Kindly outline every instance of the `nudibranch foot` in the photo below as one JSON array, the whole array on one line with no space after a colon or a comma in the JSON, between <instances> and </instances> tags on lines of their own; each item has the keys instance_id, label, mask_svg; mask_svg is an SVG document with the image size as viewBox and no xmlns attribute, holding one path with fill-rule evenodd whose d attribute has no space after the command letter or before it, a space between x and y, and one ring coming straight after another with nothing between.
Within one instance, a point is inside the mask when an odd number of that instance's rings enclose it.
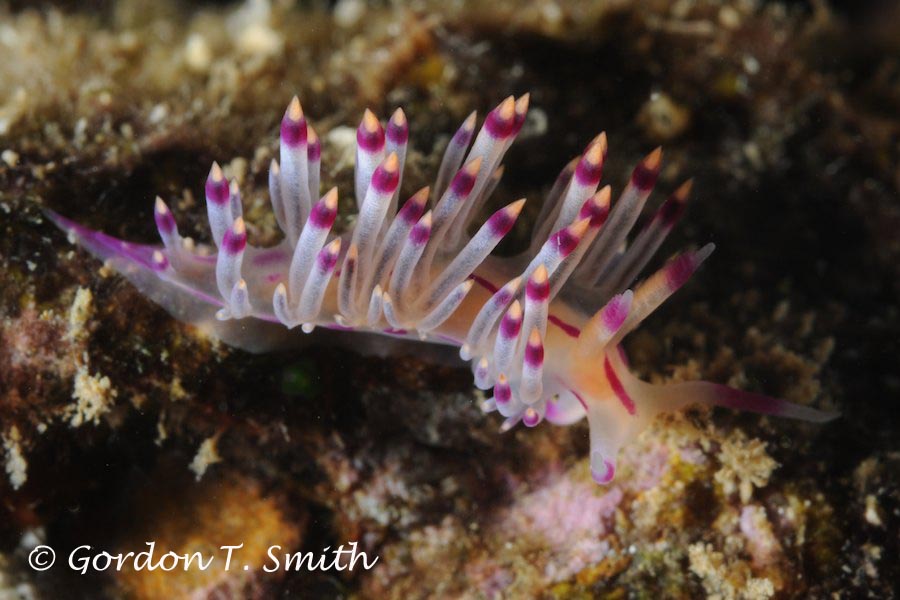
<instances>
[{"instance_id":1,"label":"nudibranch foot","mask_svg":"<svg viewBox=\"0 0 900 600\"><path fill-rule=\"evenodd\" d=\"M693 183L689 180L675 190L631 240L627 241L654 187L661 168L662 152L658 147L641 160L613 206L610 186L599 187L609 143L603 132L591 140L582 154L566 164L546 197L528 250L520 256L498 258L491 252L512 229L524 206L524 198L498 209L478 227L472 227L503 175L502 159L524 124L530 99L527 95L507 98L487 114L482 128L475 134L476 114L471 114L450 139L433 186L421 189L401 204L399 196L409 135L406 115L397 108L385 126L367 109L358 128L353 195L359 215L345 232L333 231L340 196L335 188L320 196L321 143L296 97L290 102L280 125L279 161L272 160L269 171L269 194L275 218L285 237L278 245L261 249L248 241L239 186L214 162L204 185L211 244L199 244L180 235L174 216L162 198L155 199L154 214L162 244L132 244L86 228L48 210L47 215L74 240L104 261L177 318L200 327L231 345L258 352L289 344L317 328L380 335L458 346L461 359L471 362L476 387L494 392L483 408L501 413L504 431L520 423L532 428L544 421L565 426L587 417L590 428L590 465L594 480L605 484L615 476L617 452L661 413L703 403L819 422L834 418L828 413L703 381L659 386L642 382L629 372L620 349L620 341L681 287L713 251L712 244L677 255L645 280L640 277L683 212Z\"/></svg>"},{"instance_id":2,"label":"nudibranch foot","mask_svg":"<svg viewBox=\"0 0 900 600\"><path fill-rule=\"evenodd\" d=\"M691 405L703 404L819 423L823 423L836 418L837 414L820 410L755 393L738 390L725 385L703 381L694 381L664 384L647 383L633 376L628 369L621 349L613 347L591 356L582 369L572 370L573 386L553 410L554 414L573 413L572 420L579 412L573 408L570 397L574 397L587 417L590 427L590 453L591 469L594 479L602 483L608 482L615 470L615 460L619 450L644 430L660 413L676 411ZM603 377L598 378L593 372L597 364L602 365Z\"/></svg>"}]
</instances>

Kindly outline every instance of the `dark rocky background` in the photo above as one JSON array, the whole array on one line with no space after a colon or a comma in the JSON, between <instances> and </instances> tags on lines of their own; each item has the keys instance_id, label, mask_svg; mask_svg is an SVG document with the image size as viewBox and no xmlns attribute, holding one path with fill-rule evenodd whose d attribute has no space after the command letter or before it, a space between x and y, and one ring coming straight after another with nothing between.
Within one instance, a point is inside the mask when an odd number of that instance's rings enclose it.
<instances>
[{"instance_id":1,"label":"dark rocky background","mask_svg":"<svg viewBox=\"0 0 900 600\"><path fill-rule=\"evenodd\" d=\"M0 451L7 476L0 478L0 598L486 597L641 598L891 597L900 575L900 376L900 204L900 10L894 2L651 0L372 3L233 2L0 2ZM530 120L509 156L496 203L523 195L531 198L531 216L561 166L602 129L610 135L606 180L619 190L631 166L658 143L665 147L662 193L693 175L696 185L686 217L661 254L714 240L718 250L693 281L626 342L636 370L652 380L705 378L841 411L841 420L822 426L722 412L695 411L663 420L623 453L621 473L611 488L596 487L588 478L586 425L496 434L497 416L481 414L468 371L417 358L415 346L382 359L317 345L295 352L256 356L226 348L174 320L65 239L42 215L43 206L128 240L153 240L152 199L157 193L175 207L182 232L205 237L202 182L214 159L241 181L254 240L276 236L264 185L281 113L295 92L324 140L323 182L347 189L353 175L329 129L355 125L367 105L384 117L401 105L412 123L407 189L430 183L444 139L473 108L483 114L508 93L532 92ZM25 563L31 547L49 543L62 556L81 543L112 551L140 550L151 539L166 549L191 552L244 541L246 561L259 566L269 545L314 552L352 540L381 558L375 570L350 573L124 572L81 577L60 565L37 575Z\"/></svg>"}]
</instances>

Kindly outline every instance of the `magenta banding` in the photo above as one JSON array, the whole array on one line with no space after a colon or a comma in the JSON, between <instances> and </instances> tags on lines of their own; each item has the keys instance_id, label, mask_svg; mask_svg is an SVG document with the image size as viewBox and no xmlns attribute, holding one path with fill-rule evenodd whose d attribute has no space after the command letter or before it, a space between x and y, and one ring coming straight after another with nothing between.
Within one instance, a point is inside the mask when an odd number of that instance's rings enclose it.
<instances>
[{"instance_id":1,"label":"magenta banding","mask_svg":"<svg viewBox=\"0 0 900 600\"><path fill-rule=\"evenodd\" d=\"M616 296L611 299L603 310L601 318L605 329L610 332L617 331L629 314L628 305L622 296Z\"/></svg>"},{"instance_id":2,"label":"magenta banding","mask_svg":"<svg viewBox=\"0 0 900 600\"><path fill-rule=\"evenodd\" d=\"M450 189L453 195L460 197L468 196L474 186L476 179L476 177L469 174L465 167L457 172L450 185Z\"/></svg>"},{"instance_id":3,"label":"magenta banding","mask_svg":"<svg viewBox=\"0 0 900 600\"><path fill-rule=\"evenodd\" d=\"M495 292L493 297L491 301L497 306L503 307L507 305L511 301L512 297L512 293L506 288L502 288L502 289Z\"/></svg>"},{"instance_id":4,"label":"magenta banding","mask_svg":"<svg viewBox=\"0 0 900 600\"><path fill-rule=\"evenodd\" d=\"M266 282L271 283L276 283L283 280L283 274L278 272L269 274L265 278Z\"/></svg>"},{"instance_id":5,"label":"magenta banding","mask_svg":"<svg viewBox=\"0 0 900 600\"><path fill-rule=\"evenodd\" d=\"M489 374L489 364L485 361L480 361L476 366L476 371L475 376L480 379L487 378Z\"/></svg>"},{"instance_id":6,"label":"magenta banding","mask_svg":"<svg viewBox=\"0 0 900 600\"><path fill-rule=\"evenodd\" d=\"M535 410L531 409L524 412L522 419L523 424L527 427L534 427L540 423L541 419L541 415Z\"/></svg>"},{"instance_id":7,"label":"magenta banding","mask_svg":"<svg viewBox=\"0 0 900 600\"><path fill-rule=\"evenodd\" d=\"M397 169L391 170L386 169L380 165L375 171L372 177L371 184L372 188L379 193L386 194L391 194L396 190L399 179L399 174Z\"/></svg>"},{"instance_id":8,"label":"magenta banding","mask_svg":"<svg viewBox=\"0 0 900 600\"><path fill-rule=\"evenodd\" d=\"M709 383L705 385L713 386L715 402L719 406L770 415L778 415L782 414L787 403L785 401L760 394L733 389L725 385Z\"/></svg>"},{"instance_id":9,"label":"magenta banding","mask_svg":"<svg viewBox=\"0 0 900 600\"><path fill-rule=\"evenodd\" d=\"M307 143L307 125L304 118L300 118L299 120L295 120L286 115L281 122L280 132L280 136L282 143L291 148L296 148Z\"/></svg>"},{"instance_id":10,"label":"magenta banding","mask_svg":"<svg viewBox=\"0 0 900 600\"><path fill-rule=\"evenodd\" d=\"M324 200L320 200L314 205L309 217L309 221L311 225L319 229L329 229L332 225L336 217L336 210L329 208Z\"/></svg>"},{"instance_id":11,"label":"magenta banding","mask_svg":"<svg viewBox=\"0 0 900 600\"><path fill-rule=\"evenodd\" d=\"M384 148L385 142L385 134L380 123L374 131L368 130L362 123L357 130L357 142L358 148L368 153L374 153L379 152Z\"/></svg>"},{"instance_id":12,"label":"magenta banding","mask_svg":"<svg viewBox=\"0 0 900 600\"><path fill-rule=\"evenodd\" d=\"M155 271L163 271L167 269L169 265L169 261L164 255L160 255L160 260L151 259L151 263L152 267Z\"/></svg>"},{"instance_id":13,"label":"magenta banding","mask_svg":"<svg viewBox=\"0 0 900 600\"><path fill-rule=\"evenodd\" d=\"M602 484L606 484L613 480L615 473L615 465L610 461L604 459L603 462L606 472L604 473L600 473L592 469L591 472L593 480L597 483Z\"/></svg>"},{"instance_id":14,"label":"magenta banding","mask_svg":"<svg viewBox=\"0 0 900 600\"><path fill-rule=\"evenodd\" d=\"M493 396L496 403L500 404L504 404L508 403L511 399L511 389L508 383L499 383L495 384Z\"/></svg>"},{"instance_id":15,"label":"magenta banding","mask_svg":"<svg viewBox=\"0 0 900 600\"><path fill-rule=\"evenodd\" d=\"M491 231L495 237L501 237L506 235L512 228L516 220L516 216L511 215L507 209L500 209L489 218L488 223Z\"/></svg>"},{"instance_id":16,"label":"magenta banding","mask_svg":"<svg viewBox=\"0 0 900 600\"><path fill-rule=\"evenodd\" d=\"M636 411L635 404L628 394L614 370L608 358L604 358L604 368L605 374L612 390L620 401L623 406L630 415L635 415Z\"/></svg>"},{"instance_id":17,"label":"magenta banding","mask_svg":"<svg viewBox=\"0 0 900 600\"><path fill-rule=\"evenodd\" d=\"M659 173L659 169L648 169L642 161L635 168L632 173L631 180L632 185L633 185L643 192L646 192L652 190L656 183Z\"/></svg>"},{"instance_id":18,"label":"magenta banding","mask_svg":"<svg viewBox=\"0 0 900 600\"><path fill-rule=\"evenodd\" d=\"M309 145L307 149L307 156L309 161L319 161L321 157L321 141L317 138L315 142Z\"/></svg>"},{"instance_id":19,"label":"magenta banding","mask_svg":"<svg viewBox=\"0 0 900 600\"><path fill-rule=\"evenodd\" d=\"M173 215L168 209L163 212L157 211L156 210L154 215L156 224L161 233L168 234L174 232L176 225Z\"/></svg>"},{"instance_id":20,"label":"magenta banding","mask_svg":"<svg viewBox=\"0 0 900 600\"><path fill-rule=\"evenodd\" d=\"M577 246L580 240L580 238L572 234L567 227L559 231L553 235L552 242L554 246L562 257L568 256Z\"/></svg>"},{"instance_id":21,"label":"magenta banding","mask_svg":"<svg viewBox=\"0 0 900 600\"><path fill-rule=\"evenodd\" d=\"M396 125L392 119L388 124L386 135L388 140L397 145L401 145L406 143L408 139L408 126L405 124L401 126Z\"/></svg>"},{"instance_id":22,"label":"magenta banding","mask_svg":"<svg viewBox=\"0 0 900 600\"><path fill-rule=\"evenodd\" d=\"M559 410L558 402L554 399L550 399L546 404L545 413L545 418L552 422L558 416Z\"/></svg>"},{"instance_id":23,"label":"magenta banding","mask_svg":"<svg viewBox=\"0 0 900 600\"><path fill-rule=\"evenodd\" d=\"M569 389L569 390L576 398L581 405L585 412L588 412L588 407L586 402L582 396L575 390L573 389Z\"/></svg>"},{"instance_id":24,"label":"magenta banding","mask_svg":"<svg viewBox=\"0 0 900 600\"><path fill-rule=\"evenodd\" d=\"M154 248L142 245L135 247L104 233L86 228L46 208L45 213L62 229L78 237L83 244L93 252L102 252L119 257L123 257L134 262L144 268L153 270L152 252ZM184 288L186 293L213 306L224 306L221 297L211 296L196 288ZM278 322L274 316L268 318L263 315L258 318L272 322ZM215 262L216 256L202 257ZM201 257L191 257L196 260Z\"/></svg>"},{"instance_id":25,"label":"magenta banding","mask_svg":"<svg viewBox=\"0 0 900 600\"><path fill-rule=\"evenodd\" d=\"M578 183L583 186L591 186L595 185L600 181L602 174L603 163L592 163L587 157L583 157L578 164L575 173L575 178Z\"/></svg>"},{"instance_id":26,"label":"magenta banding","mask_svg":"<svg viewBox=\"0 0 900 600\"><path fill-rule=\"evenodd\" d=\"M451 144L461 147L465 147L470 143L474 129L467 127L465 122L455 133L451 140Z\"/></svg>"},{"instance_id":27,"label":"magenta banding","mask_svg":"<svg viewBox=\"0 0 900 600\"><path fill-rule=\"evenodd\" d=\"M409 239L414 245L423 245L427 243L430 237L431 231L431 227L420 223L418 223L410 230Z\"/></svg>"},{"instance_id":28,"label":"magenta banding","mask_svg":"<svg viewBox=\"0 0 900 600\"><path fill-rule=\"evenodd\" d=\"M527 299L538 302L544 302L548 300L550 292L549 283L546 279L540 282L536 282L533 278L528 281L526 288Z\"/></svg>"},{"instance_id":29,"label":"magenta banding","mask_svg":"<svg viewBox=\"0 0 900 600\"><path fill-rule=\"evenodd\" d=\"M664 203L659 210L659 214L662 221L666 226L673 226L679 219L683 213L685 208L685 203L680 201L674 197L669 197Z\"/></svg>"},{"instance_id":30,"label":"magenta banding","mask_svg":"<svg viewBox=\"0 0 900 600\"><path fill-rule=\"evenodd\" d=\"M412 197L404 204L397 216L408 224L412 224L418 221L421 217L424 211L425 205L423 202L418 202L416 197Z\"/></svg>"},{"instance_id":31,"label":"magenta banding","mask_svg":"<svg viewBox=\"0 0 900 600\"><path fill-rule=\"evenodd\" d=\"M609 207L605 205L598 205L590 198L582 207L579 213L579 219L590 218L590 227L595 228L600 226L607 220L609 213Z\"/></svg>"},{"instance_id":32,"label":"magenta banding","mask_svg":"<svg viewBox=\"0 0 900 600\"><path fill-rule=\"evenodd\" d=\"M672 260L665 268L665 274L666 282L670 290L677 290L689 279L696 269L697 265L694 256L693 252L687 252Z\"/></svg>"},{"instance_id":33,"label":"magenta banding","mask_svg":"<svg viewBox=\"0 0 900 600\"><path fill-rule=\"evenodd\" d=\"M515 118L504 119L499 114L499 108L491 111L487 116L484 125L485 130L495 139L504 139L514 133Z\"/></svg>"},{"instance_id":34,"label":"magenta banding","mask_svg":"<svg viewBox=\"0 0 900 600\"><path fill-rule=\"evenodd\" d=\"M330 251L327 247L318 253L317 260L318 268L323 272L327 272L333 269L337 261L338 256L337 253Z\"/></svg>"},{"instance_id":35,"label":"magenta banding","mask_svg":"<svg viewBox=\"0 0 900 600\"><path fill-rule=\"evenodd\" d=\"M532 368L538 368L543 365L544 357L544 349L542 343L534 344L530 343L526 345L524 356L525 363Z\"/></svg>"},{"instance_id":36,"label":"magenta banding","mask_svg":"<svg viewBox=\"0 0 900 600\"><path fill-rule=\"evenodd\" d=\"M222 250L228 254L235 255L241 252L246 248L247 238L246 232L237 234L231 228L224 233L222 244Z\"/></svg>"},{"instance_id":37,"label":"magenta banding","mask_svg":"<svg viewBox=\"0 0 900 600\"><path fill-rule=\"evenodd\" d=\"M229 185L227 181L224 177L217 181L210 177L206 180L205 189L205 194L207 201L220 206L229 202L230 198L230 194Z\"/></svg>"},{"instance_id":38,"label":"magenta banding","mask_svg":"<svg viewBox=\"0 0 900 600\"><path fill-rule=\"evenodd\" d=\"M468 277L487 290L492 293L496 293L500 288L489 280L474 273L473 273Z\"/></svg>"},{"instance_id":39,"label":"magenta banding","mask_svg":"<svg viewBox=\"0 0 900 600\"><path fill-rule=\"evenodd\" d=\"M558 327L570 337L577 338L580 336L580 329L564 321L557 316L552 314L548 315L548 321Z\"/></svg>"},{"instance_id":40,"label":"magenta banding","mask_svg":"<svg viewBox=\"0 0 900 600\"><path fill-rule=\"evenodd\" d=\"M501 321L499 332L501 336L507 339L512 339L518 336L521 329L522 323L521 317L517 318L513 317L507 312Z\"/></svg>"},{"instance_id":41,"label":"magenta banding","mask_svg":"<svg viewBox=\"0 0 900 600\"><path fill-rule=\"evenodd\" d=\"M346 274L351 281L354 276L357 264L358 256L352 256L348 253L345 257L345 259L341 265L341 267L336 269L335 276L342 276L342 269L346 269Z\"/></svg>"}]
</instances>

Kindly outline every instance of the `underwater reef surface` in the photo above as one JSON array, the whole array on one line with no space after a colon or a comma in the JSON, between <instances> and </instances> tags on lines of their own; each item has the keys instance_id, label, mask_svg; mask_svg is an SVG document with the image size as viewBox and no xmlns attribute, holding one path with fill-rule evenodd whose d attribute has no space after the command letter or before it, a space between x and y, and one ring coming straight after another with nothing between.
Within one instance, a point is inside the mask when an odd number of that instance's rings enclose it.
<instances>
[{"instance_id":1,"label":"underwater reef surface","mask_svg":"<svg viewBox=\"0 0 900 600\"><path fill-rule=\"evenodd\" d=\"M0 4L0 411L0 598L323 597L400 598L891 597L900 573L900 99L900 12L895 6L737 0L451 3L370 6L355 0L318 5L292 2L186 3L123 1ZM121 238L153 242L153 197L160 194L176 211L183 234L206 237L201 185L213 159L241 182L250 239L264 245L279 235L265 195L267 171L282 110L296 93L323 137L323 185L352 190L353 130L366 106L383 116L402 105L412 133L402 197L429 183L448 133L474 108L482 115L507 94L531 92L530 116L510 154L494 203L543 196L561 166L598 131L607 130L611 151L604 179L619 191L631 166L658 143L666 148L661 190L695 177L689 213L662 252L715 241L718 250L692 281L624 343L634 369L650 381L706 379L840 411L842 418L825 426L700 408L663 419L624 450L614 484L596 487L587 472L587 424L498 433L499 418L481 413L469 371L434 358L423 346L393 345L377 358L326 344L261 356L233 350L177 322L65 238L42 214L45 207ZM246 562L261 565L269 546L314 553L353 541L380 560L368 572L110 571L82 576L60 565L38 574L26 562L34 546L48 543L62 556L81 543L115 552L142 549L147 539L179 553L243 542ZM531 202L521 220L520 243L541 203Z\"/></svg>"}]
</instances>

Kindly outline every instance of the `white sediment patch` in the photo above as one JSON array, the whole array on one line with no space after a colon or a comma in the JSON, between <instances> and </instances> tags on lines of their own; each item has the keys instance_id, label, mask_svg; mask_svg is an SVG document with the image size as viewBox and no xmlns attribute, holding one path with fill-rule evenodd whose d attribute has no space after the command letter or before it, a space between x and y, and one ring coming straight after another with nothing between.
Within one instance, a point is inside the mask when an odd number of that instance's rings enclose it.
<instances>
[{"instance_id":1,"label":"white sediment patch","mask_svg":"<svg viewBox=\"0 0 900 600\"><path fill-rule=\"evenodd\" d=\"M27 480L27 462L24 457L20 444L21 438L20 434L16 426L12 426L7 434L3 436L3 443L6 453L5 469L14 490L20 489Z\"/></svg>"},{"instance_id":2,"label":"white sediment patch","mask_svg":"<svg viewBox=\"0 0 900 600\"><path fill-rule=\"evenodd\" d=\"M213 436L203 441L189 466L190 470L194 473L198 482L205 474L208 468L214 464L221 462L221 458L218 453L217 444L217 437Z\"/></svg>"},{"instance_id":3,"label":"white sediment patch","mask_svg":"<svg viewBox=\"0 0 900 600\"><path fill-rule=\"evenodd\" d=\"M74 402L66 407L65 415L72 427L78 427L89 422L98 425L101 416L109 412L117 395L117 391L112 386L108 377L98 374L90 375L87 365L83 365L78 368L75 378L75 385L73 393Z\"/></svg>"},{"instance_id":4,"label":"white sediment patch","mask_svg":"<svg viewBox=\"0 0 900 600\"><path fill-rule=\"evenodd\" d=\"M69 311L68 323L69 327L66 336L66 340L76 341L84 338L86 331L86 325L93 312L93 299L92 292L87 288L79 287Z\"/></svg>"}]
</instances>

